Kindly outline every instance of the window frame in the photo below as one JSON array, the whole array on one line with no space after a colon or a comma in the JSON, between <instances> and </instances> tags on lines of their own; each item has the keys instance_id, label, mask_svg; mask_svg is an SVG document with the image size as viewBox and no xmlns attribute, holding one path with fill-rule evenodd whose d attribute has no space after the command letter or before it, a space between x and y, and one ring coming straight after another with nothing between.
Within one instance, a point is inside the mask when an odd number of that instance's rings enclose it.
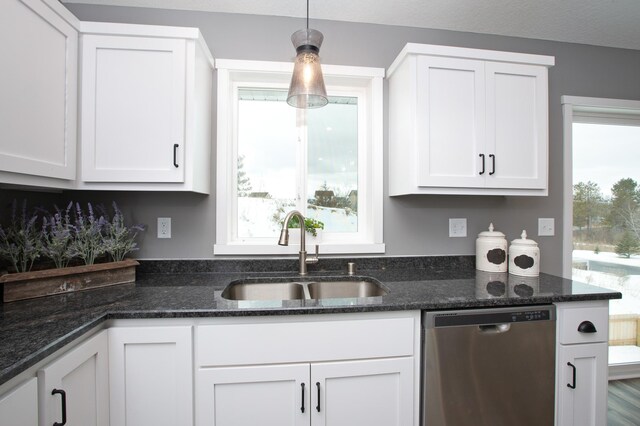
<instances>
[{"instance_id":1,"label":"window frame","mask_svg":"<svg viewBox=\"0 0 640 426\"><path fill-rule=\"evenodd\" d=\"M237 165L238 87L258 87L287 88L293 68L293 63L218 59L216 63L218 84L217 103L216 235L213 255L265 255L296 254L300 248L293 240L289 246L278 246L276 239L253 239L247 242L241 241L234 234L237 217L237 187L236 183ZM358 233L351 234L352 238L327 237L320 247L321 254L384 253L383 232L383 81L385 70L381 68L323 65L323 74L329 95L343 96L358 94L358 184L359 202ZM367 122L361 123L362 117Z\"/></svg>"}]
</instances>

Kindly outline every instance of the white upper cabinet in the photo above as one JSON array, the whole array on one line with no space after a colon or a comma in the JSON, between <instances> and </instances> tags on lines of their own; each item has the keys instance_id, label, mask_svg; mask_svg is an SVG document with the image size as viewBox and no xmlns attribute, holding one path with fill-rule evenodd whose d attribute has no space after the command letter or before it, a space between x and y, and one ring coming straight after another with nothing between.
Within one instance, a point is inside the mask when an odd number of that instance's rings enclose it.
<instances>
[{"instance_id":1,"label":"white upper cabinet","mask_svg":"<svg viewBox=\"0 0 640 426\"><path fill-rule=\"evenodd\" d=\"M171 190L208 193L210 184L211 110L213 59L198 29L117 24L86 23L82 22L81 113L81 169L79 187L89 189Z\"/></svg>"},{"instance_id":2,"label":"white upper cabinet","mask_svg":"<svg viewBox=\"0 0 640 426\"><path fill-rule=\"evenodd\" d=\"M3 0L0 4L0 55L3 61L3 74L0 80L0 126L2 133L0 144L0 182L15 184L63 188L71 186L76 176L77 94L78 35L77 27L79 22L72 14L56 1L44 0Z\"/></svg>"},{"instance_id":3,"label":"white upper cabinet","mask_svg":"<svg viewBox=\"0 0 640 426\"><path fill-rule=\"evenodd\" d=\"M547 195L548 141L548 95L547 68L554 63L554 57L426 45L408 44L389 68L389 119L390 195L417 194L482 194L505 195Z\"/></svg>"}]
</instances>

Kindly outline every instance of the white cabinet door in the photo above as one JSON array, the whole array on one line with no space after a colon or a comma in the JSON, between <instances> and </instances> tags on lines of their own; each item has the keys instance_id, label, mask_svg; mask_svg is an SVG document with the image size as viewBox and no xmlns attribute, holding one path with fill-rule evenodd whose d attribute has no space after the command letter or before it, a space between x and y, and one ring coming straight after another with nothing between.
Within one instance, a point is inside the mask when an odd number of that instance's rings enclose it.
<instances>
[{"instance_id":1,"label":"white cabinet door","mask_svg":"<svg viewBox=\"0 0 640 426\"><path fill-rule=\"evenodd\" d=\"M558 426L600 426L606 424L607 409L608 359L608 346L606 342L602 343L567 345L558 345L558 364L557 368L558 386L558 393L557 422Z\"/></svg>"},{"instance_id":2,"label":"white cabinet door","mask_svg":"<svg viewBox=\"0 0 640 426\"><path fill-rule=\"evenodd\" d=\"M108 342L106 329L68 352L44 368L38 371L39 393L39 417L41 426L49 426L56 422L62 423L65 416L61 407L66 404L66 425L71 426L109 426Z\"/></svg>"},{"instance_id":3,"label":"white cabinet door","mask_svg":"<svg viewBox=\"0 0 640 426\"><path fill-rule=\"evenodd\" d=\"M413 357L311 364L312 426L351 426L356 425L379 426L404 426L417 424L418 420L414 418L414 382L415 378Z\"/></svg>"},{"instance_id":4,"label":"white cabinet door","mask_svg":"<svg viewBox=\"0 0 640 426\"><path fill-rule=\"evenodd\" d=\"M118 327L109 329L109 351L110 405L111 424L121 426L140 426L144 425L165 426L188 426L193 424L193 403L192 332L190 326L161 327Z\"/></svg>"},{"instance_id":5,"label":"white cabinet door","mask_svg":"<svg viewBox=\"0 0 640 426\"><path fill-rule=\"evenodd\" d=\"M38 406L37 383L37 379L34 377L8 393L0 396L0 419L3 425L12 426L38 426Z\"/></svg>"},{"instance_id":6,"label":"white cabinet door","mask_svg":"<svg viewBox=\"0 0 640 426\"><path fill-rule=\"evenodd\" d=\"M196 426L245 426L250 425L273 426L309 426L311 409L310 404L309 364L292 364L288 365L274 365L199 369L197 375Z\"/></svg>"},{"instance_id":7,"label":"white cabinet door","mask_svg":"<svg viewBox=\"0 0 640 426\"><path fill-rule=\"evenodd\" d=\"M544 189L547 185L548 107L547 67L493 62L486 62L486 81L487 147L485 151L487 171L486 176L486 186L495 188Z\"/></svg>"},{"instance_id":8,"label":"white cabinet door","mask_svg":"<svg viewBox=\"0 0 640 426\"><path fill-rule=\"evenodd\" d=\"M418 58L417 69L417 106L416 115L418 157L413 161L417 161L418 186L445 187L457 186L470 187L483 187L486 173L481 156L485 154L485 114L484 61L464 59L422 56Z\"/></svg>"},{"instance_id":9,"label":"white cabinet door","mask_svg":"<svg viewBox=\"0 0 640 426\"><path fill-rule=\"evenodd\" d=\"M3 0L0 6L0 53L4 65L0 82L0 128L2 132L2 140L0 144L0 178L4 177L1 172L7 172L68 180L75 179L76 163L77 69L78 35L77 30L53 10L62 7L43 0Z\"/></svg>"},{"instance_id":10,"label":"white cabinet door","mask_svg":"<svg viewBox=\"0 0 640 426\"><path fill-rule=\"evenodd\" d=\"M186 67L186 41L182 39L134 37L89 34L82 37L82 180L87 182L184 182Z\"/></svg>"}]
</instances>

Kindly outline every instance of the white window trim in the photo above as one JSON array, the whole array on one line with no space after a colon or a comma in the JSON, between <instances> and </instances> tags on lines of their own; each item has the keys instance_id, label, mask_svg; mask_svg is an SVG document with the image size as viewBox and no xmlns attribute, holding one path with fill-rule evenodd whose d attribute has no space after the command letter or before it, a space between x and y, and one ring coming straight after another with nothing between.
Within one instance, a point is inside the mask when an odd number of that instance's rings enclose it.
<instances>
[{"instance_id":1,"label":"white window trim","mask_svg":"<svg viewBox=\"0 0 640 426\"><path fill-rule=\"evenodd\" d=\"M564 146L563 179L564 183L563 218L563 277L572 279L572 259L573 237L572 233L573 219L573 151L572 128L574 122L628 125L640 125L640 101L599 98L568 96L562 96L561 100L563 112L563 134Z\"/></svg>"},{"instance_id":2,"label":"white window trim","mask_svg":"<svg viewBox=\"0 0 640 426\"><path fill-rule=\"evenodd\" d=\"M237 144L234 139L237 116L232 112L237 110L235 91L240 82L261 82L265 74L269 74L269 80L280 86L288 87L294 63L217 59L216 64L218 77L217 128L216 235L213 255L273 255L296 254L300 248L293 242L288 246L278 246L276 240L259 244L250 244L233 241L231 233L231 222L234 215L234 203L228 202L235 194L234 184L237 165ZM364 170L368 193L362 199L364 204L359 210L366 210L367 214L365 238L361 241L346 243L329 242L320 246L320 254L362 254L385 253L385 246L383 240L383 87L384 69L378 68L326 65L322 65L323 73L327 87L335 86L362 87L370 101L365 104L368 118L368 127L365 132L368 140L366 155L369 157Z\"/></svg>"}]
</instances>

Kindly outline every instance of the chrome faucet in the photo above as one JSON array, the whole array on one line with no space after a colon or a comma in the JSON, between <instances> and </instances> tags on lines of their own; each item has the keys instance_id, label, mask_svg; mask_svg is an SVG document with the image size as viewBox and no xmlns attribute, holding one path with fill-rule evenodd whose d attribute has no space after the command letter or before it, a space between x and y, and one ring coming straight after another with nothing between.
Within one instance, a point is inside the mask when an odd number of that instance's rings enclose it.
<instances>
[{"instance_id":1,"label":"chrome faucet","mask_svg":"<svg viewBox=\"0 0 640 426\"><path fill-rule=\"evenodd\" d=\"M298 218L300 225L300 235L299 268L299 275L307 275L307 264L314 264L318 262L318 251L319 247L316 243L315 248L315 256L307 258L307 255L305 243L305 232L306 234L305 220L304 216L297 210L292 210L285 217L278 244L284 246L288 246L288 241L289 237L288 226L289 222L294 215Z\"/></svg>"}]
</instances>

